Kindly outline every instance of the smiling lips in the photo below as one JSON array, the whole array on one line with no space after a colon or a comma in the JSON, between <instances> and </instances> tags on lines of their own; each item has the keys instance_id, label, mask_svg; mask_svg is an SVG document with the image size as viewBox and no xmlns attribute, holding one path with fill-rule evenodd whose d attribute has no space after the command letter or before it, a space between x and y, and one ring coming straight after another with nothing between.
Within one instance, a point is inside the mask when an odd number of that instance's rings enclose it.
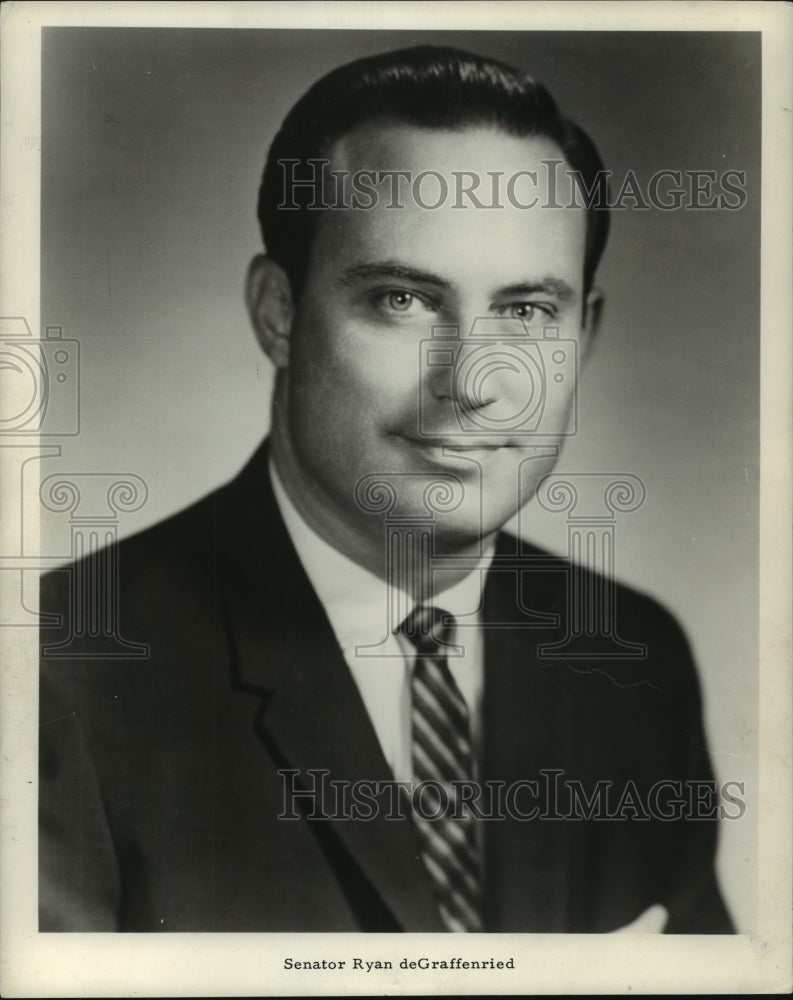
<instances>
[{"instance_id":1,"label":"smiling lips","mask_svg":"<svg viewBox=\"0 0 793 1000\"><path fill-rule=\"evenodd\" d=\"M446 450L457 453L476 452L486 451L493 452L506 447L515 447L515 443L509 440L499 441L488 440L484 441L479 440L471 441L467 439L462 442L457 439L437 438L416 438L408 437L404 439L412 445L421 449L430 450Z\"/></svg>"},{"instance_id":2,"label":"smiling lips","mask_svg":"<svg viewBox=\"0 0 793 1000\"><path fill-rule=\"evenodd\" d=\"M505 446L504 444L481 443L461 445L457 443L428 441L427 443L430 447L441 448L445 448L451 451L460 452L480 451L484 450L489 451L493 451Z\"/></svg>"}]
</instances>

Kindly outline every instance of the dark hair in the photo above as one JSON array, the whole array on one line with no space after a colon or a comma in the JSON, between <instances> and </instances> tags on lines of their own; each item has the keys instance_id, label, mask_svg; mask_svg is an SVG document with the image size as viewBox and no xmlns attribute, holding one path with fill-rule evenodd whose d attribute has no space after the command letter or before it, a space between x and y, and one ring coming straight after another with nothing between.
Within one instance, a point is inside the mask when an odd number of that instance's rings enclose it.
<instances>
[{"instance_id":1,"label":"dark hair","mask_svg":"<svg viewBox=\"0 0 793 1000\"><path fill-rule=\"evenodd\" d=\"M556 142L570 167L580 174L589 191L603 169L597 149L583 130L561 115L551 94L535 80L500 62L450 48L422 46L360 59L335 69L315 83L291 109L271 145L259 193L258 216L267 253L286 270L294 295L298 297L305 281L311 243L320 212L306 208L312 195L303 187L295 189L293 196L300 209L278 209L284 198L283 160L299 161L300 165L326 157L334 142L365 122L388 119L432 129L459 129L476 125L493 125L514 136L544 136ZM584 274L585 291L590 289L608 232L608 211L588 205Z\"/></svg>"}]
</instances>

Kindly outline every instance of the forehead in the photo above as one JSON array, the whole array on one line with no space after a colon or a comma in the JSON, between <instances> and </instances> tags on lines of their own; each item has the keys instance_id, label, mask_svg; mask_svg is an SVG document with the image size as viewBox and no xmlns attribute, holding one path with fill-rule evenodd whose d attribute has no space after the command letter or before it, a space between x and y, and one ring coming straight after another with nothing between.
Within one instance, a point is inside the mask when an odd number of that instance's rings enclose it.
<instances>
[{"instance_id":1,"label":"forehead","mask_svg":"<svg viewBox=\"0 0 793 1000\"><path fill-rule=\"evenodd\" d=\"M516 137L493 127L473 127L462 130L432 130L394 122L372 122L342 137L329 151L330 166L347 184L345 202L348 206L357 176L376 192L359 203L374 201L369 207L336 209L323 213L314 244L318 264L362 262L384 257L401 259L442 272L452 281L525 279L533 273L552 274L580 286L585 248L586 214L582 207L570 207L566 162L557 144L544 137Z\"/></svg>"},{"instance_id":2,"label":"forehead","mask_svg":"<svg viewBox=\"0 0 793 1000\"><path fill-rule=\"evenodd\" d=\"M464 170L474 168L489 170L528 169L531 160L540 158L563 159L563 154L555 142L545 136L516 136L494 125L474 124L459 128L426 128L395 120L383 119L365 123L341 137L331 148L328 155L333 167L350 170L364 168L426 170Z\"/></svg>"}]
</instances>

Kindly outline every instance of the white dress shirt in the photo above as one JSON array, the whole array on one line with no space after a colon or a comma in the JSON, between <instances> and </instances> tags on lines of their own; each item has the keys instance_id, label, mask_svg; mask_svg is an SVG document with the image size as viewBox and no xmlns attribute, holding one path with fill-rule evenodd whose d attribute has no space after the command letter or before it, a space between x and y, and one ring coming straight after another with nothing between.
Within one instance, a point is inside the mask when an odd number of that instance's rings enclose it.
<instances>
[{"instance_id":1,"label":"white dress shirt","mask_svg":"<svg viewBox=\"0 0 793 1000\"><path fill-rule=\"evenodd\" d=\"M276 500L293 544L312 585L323 606L367 710L387 762L398 782L412 780L410 711L411 707L410 676L416 653L408 638L390 631L401 623L388 623L389 602L393 597L389 584L340 553L309 527L288 497L272 462L269 470ZM492 548L482 559L480 565L459 582L437 594L432 604L455 616L457 623L450 641L461 648L463 655L449 655L448 666L469 708L473 745L477 751L481 744L481 708L483 684L483 642L480 616L483 585L493 554ZM398 604L406 616L416 605L409 595L400 592ZM436 586L443 572L435 574Z\"/></svg>"}]
</instances>

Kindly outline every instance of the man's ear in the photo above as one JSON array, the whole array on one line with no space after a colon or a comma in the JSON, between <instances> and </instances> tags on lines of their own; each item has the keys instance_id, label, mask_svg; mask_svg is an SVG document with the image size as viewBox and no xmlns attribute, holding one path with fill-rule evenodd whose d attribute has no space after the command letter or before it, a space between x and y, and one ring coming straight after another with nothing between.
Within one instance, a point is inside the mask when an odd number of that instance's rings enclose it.
<instances>
[{"instance_id":1,"label":"man's ear","mask_svg":"<svg viewBox=\"0 0 793 1000\"><path fill-rule=\"evenodd\" d=\"M283 268L264 254L253 257L246 278L246 304L253 327L260 345L277 369L288 368L290 337L294 308L289 280Z\"/></svg>"},{"instance_id":2,"label":"man's ear","mask_svg":"<svg viewBox=\"0 0 793 1000\"><path fill-rule=\"evenodd\" d=\"M586 296L582 320L582 336L581 340L582 352L584 356L592 346L599 328L604 302L604 295L598 288L592 288Z\"/></svg>"}]
</instances>

